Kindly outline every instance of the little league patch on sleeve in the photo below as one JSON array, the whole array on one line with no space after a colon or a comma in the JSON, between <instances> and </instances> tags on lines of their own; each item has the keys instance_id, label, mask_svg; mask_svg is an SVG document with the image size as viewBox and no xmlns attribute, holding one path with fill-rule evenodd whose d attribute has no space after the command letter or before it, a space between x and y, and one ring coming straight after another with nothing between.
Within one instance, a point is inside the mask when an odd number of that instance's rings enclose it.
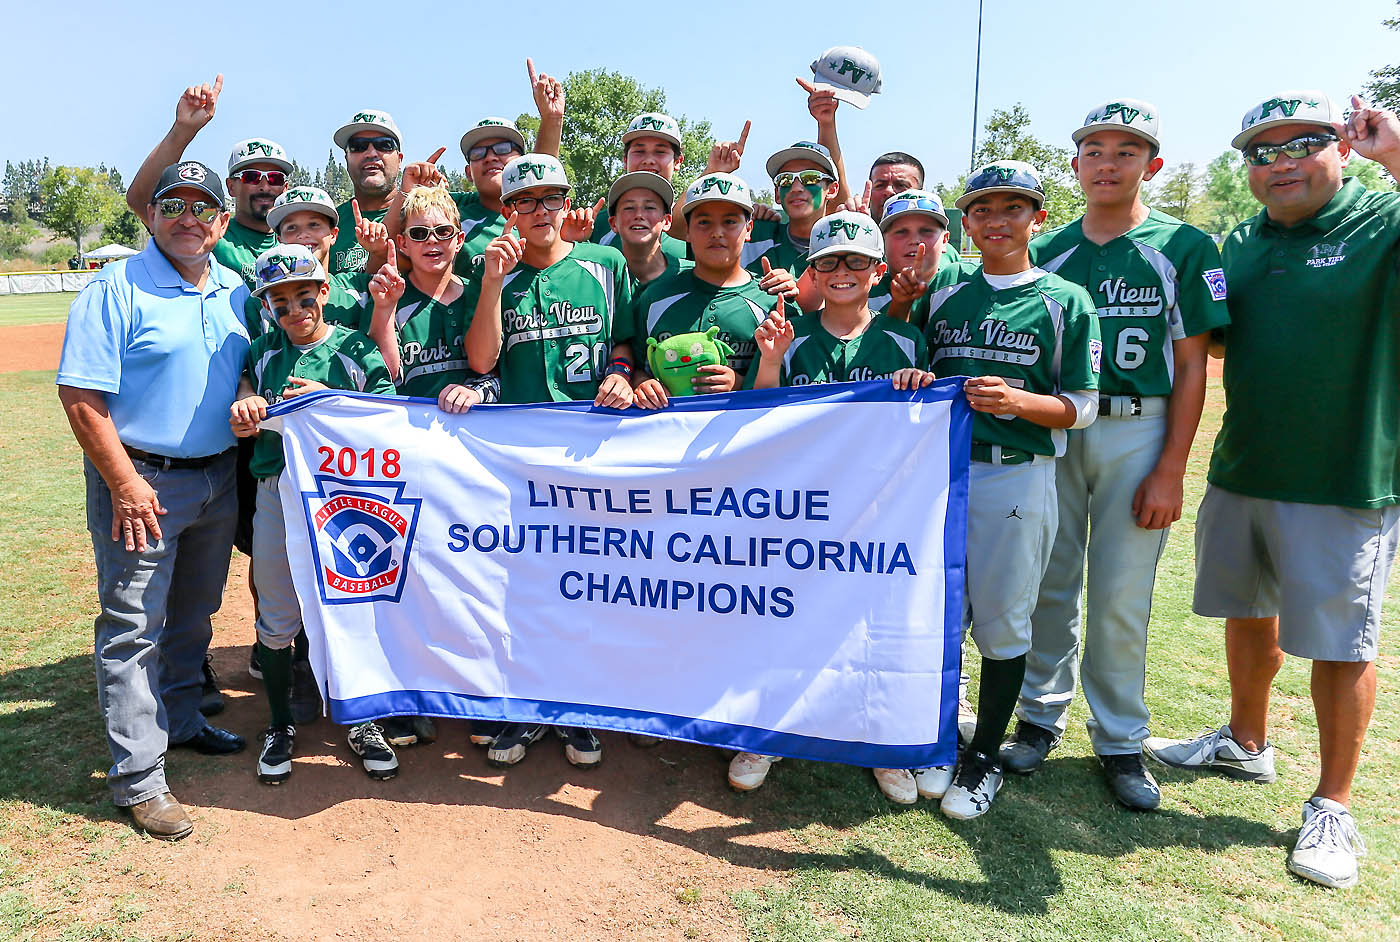
<instances>
[{"instance_id":1,"label":"little league patch on sleeve","mask_svg":"<svg viewBox=\"0 0 1400 942\"><path fill-rule=\"evenodd\" d=\"M1226 282L1223 269L1211 269L1203 272L1203 277L1209 288L1212 299L1216 301L1224 301L1227 295Z\"/></svg>"},{"instance_id":2,"label":"little league patch on sleeve","mask_svg":"<svg viewBox=\"0 0 1400 942\"><path fill-rule=\"evenodd\" d=\"M1102 345L1100 340L1089 340L1089 350L1092 372L1096 374L1101 373Z\"/></svg>"}]
</instances>

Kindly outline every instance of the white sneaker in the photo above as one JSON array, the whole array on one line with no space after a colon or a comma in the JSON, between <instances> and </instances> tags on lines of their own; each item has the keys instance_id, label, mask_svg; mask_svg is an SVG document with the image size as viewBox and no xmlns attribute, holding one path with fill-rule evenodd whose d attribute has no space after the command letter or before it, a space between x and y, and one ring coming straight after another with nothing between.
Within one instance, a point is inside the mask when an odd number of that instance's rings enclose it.
<instances>
[{"instance_id":1,"label":"white sneaker","mask_svg":"<svg viewBox=\"0 0 1400 942\"><path fill-rule=\"evenodd\" d=\"M941 799L945 794L953 779L954 771L954 765L944 765L924 769L914 770L913 774L919 797L930 799Z\"/></svg>"},{"instance_id":2,"label":"white sneaker","mask_svg":"<svg viewBox=\"0 0 1400 942\"><path fill-rule=\"evenodd\" d=\"M882 793L891 801L903 805L913 805L920 795L913 774L910 770L875 768L871 770Z\"/></svg>"},{"instance_id":3,"label":"white sneaker","mask_svg":"<svg viewBox=\"0 0 1400 942\"><path fill-rule=\"evenodd\" d=\"M1366 848L1359 834L1355 820L1346 807L1330 799L1314 797L1303 805L1302 824L1296 844L1289 856L1287 866L1290 871L1303 878L1333 888L1350 888L1358 882L1357 858L1366 854Z\"/></svg>"},{"instance_id":4,"label":"white sneaker","mask_svg":"<svg viewBox=\"0 0 1400 942\"><path fill-rule=\"evenodd\" d=\"M1275 782L1274 747L1268 743L1258 752L1251 752L1234 739L1227 724L1216 730L1209 730L1193 740L1175 740L1158 737L1148 737L1142 744L1143 753L1165 765L1178 768L1216 771L1233 778L1262 783Z\"/></svg>"},{"instance_id":5,"label":"white sneaker","mask_svg":"<svg viewBox=\"0 0 1400 942\"><path fill-rule=\"evenodd\" d=\"M729 767L728 780L730 787L740 791L748 791L756 789L763 784L772 765L776 762L781 761L781 757L768 756L745 752L739 752L732 760Z\"/></svg>"},{"instance_id":6,"label":"white sneaker","mask_svg":"<svg viewBox=\"0 0 1400 942\"><path fill-rule=\"evenodd\" d=\"M990 757L983 753L967 751L958 762L952 781L941 799L940 808L945 815L957 819L971 819L986 813L1001 787L1003 776L1001 769Z\"/></svg>"}]
</instances>

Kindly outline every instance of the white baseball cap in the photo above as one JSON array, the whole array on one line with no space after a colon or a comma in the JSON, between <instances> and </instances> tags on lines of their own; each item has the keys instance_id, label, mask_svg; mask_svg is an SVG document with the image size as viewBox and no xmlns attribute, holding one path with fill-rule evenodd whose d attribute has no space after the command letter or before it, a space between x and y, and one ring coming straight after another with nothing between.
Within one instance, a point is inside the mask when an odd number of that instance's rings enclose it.
<instances>
[{"instance_id":1,"label":"white baseball cap","mask_svg":"<svg viewBox=\"0 0 1400 942\"><path fill-rule=\"evenodd\" d=\"M303 281L328 282L325 270L310 248L299 244L279 244L259 254L254 264L255 286L251 292L252 296L260 298L272 286Z\"/></svg>"},{"instance_id":2,"label":"white baseball cap","mask_svg":"<svg viewBox=\"0 0 1400 942\"><path fill-rule=\"evenodd\" d=\"M1077 144L1096 130L1114 130L1127 132L1142 137L1154 146L1160 148L1160 117L1155 106L1142 100L1127 98L1118 98L1100 105L1087 114L1081 127L1072 134L1072 141Z\"/></svg>"},{"instance_id":3,"label":"white baseball cap","mask_svg":"<svg viewBox=\"0 0 1400 942\"><path fill-rule=\"evenodd\" d=\"M983 166L966 181L964 193L954 202L957 209L964 210L978 198L995 193L1019 193L1027 195L1034 199L1038 207L1043 206L1045 195L1040 173L1033 165L1022 161L1002 160Z\"/></svg>"},{"instance_id":4,"label":"white baseball cap","mask_svg":"<svg viewBox=\"0 0 1400 942\"><path fill-rule=\"evenodd\" d=\"M769 156L764 168L770 178L775 177L785 163L795 160L805 160L817 163L834 179L839 175L828 149L819 143L804 141L800 141Z\"/></svg>"},{"instance_id":5,"label":"white baseball cap","mask_svg":"<svg viewBox=\"0 0 1400 942\"><path fill-rule=\"evenodd\" d=\"M529 153L514 158L507 163L502 171L501 184L502 188L501 199L505 201L515 194L526 190L547 187L563 188L566 192L572 189L562 165L556 157L547 154Z\"/></svg>"},{"instance_id":6,"label":"white baseball cap","mask_svg":"<svg viewBox=\"0 0 1400 942\"><path fill-rule=\"evenodd\" d=\"M626 132L622 136L623 150L626 151L626 145L633 139L644 137L653 137L668 141L679 151L682 147L681 132L675 119L663 113L652 112L639 115L632 120Z\"/></svg>"},{"instance_id":7,"label":"white baseball cap","mask_svg":"<svg viewBox=\"0 0 1400 942\"><path fill-rule=\"evenodd\" d=\"M880 226L882 232L886 232L896 218L903 215L924 215L934 219L946 228L949 224L946 210L937 194L926 190L913 189L904 191L887 199L884 205Z\"/></svg>"},{"instance_id":8,"label":"white baseball cap","mask_svg":"<svg viewBox=\"0 0 1400 942\"><path fill-rule=\"evenodd\" d=\"M345 149L351 137L358 133L366 131L377 131L392 137L402 149L402 137L392 116L386 111L370 109L365 109L355 113L347 123L339 128L333 135L333 141L337 147Z\"/></svg>"},{"instance_id":9,"label":"white baseball cap","mask_svg":"<svg viewBox=\"0 0 1400 942\"><path fill-rule=\"evenodd\" d=\"M1344 116L1342 110L1323 92L1315 90L1295 90L1282 92L1252 108L1242 119L1241 130L1232 140L1231 146L1242 151L1255 135L1269 127L1282 124L1297 123L1312 124L1334 130L1334 125L1343 122Z\"/></svg>"},{"instance_id":10,"label":"white baseball cap","mask_svg":"<svg viewBox=\"0 0 1400 942\"><path fill-rule=\"evenodd\" d=\"M882 232L875 220L867 214L850 211L841 211L823 217L812 229L807 259L809 263L825 255L838 254L857 254L876 259L883 259L885 255Z\"/></svg>"},{"instance_id":11,"label":"white baseball cap","mask_svg":"<svg viewBox=\"0 0 1400 942\"><path fill-rule=\"evenodd\" d=\"M464 134L460 141L460 148L465 159L476 144L483 140L498 138L512 141L519 147L523 154L526 149L525 138L510 119L499 117L488 117L481 120Z\"/></svg>"},{"instance_id":12,"label":"white baseball cap","mask_svg":"<svg viewBox=\"0 0 1400 942\"><path fill-rule=\"evenodd\" d=\"M811 64L815 87L833 90L837 99L848 102L862 109L866 108L872 94L880 92L882 87L879 62L872 54L858 46L837 46L827 50Z\"/></svg>"},{"instance_id":13,"label":"white baseball cap","mask_svg":"<svg viewBox=\"0 0 1400 942\"><path fill-rule=\"evenodd\" d=\"M691 212L698 205L709 202L724 202L739 206L748 214L752 215L754 205L750 189L746 183L736 175L722 172L716 172L701 176L688 187L682 213L688 219Z\"/></svg>"},{"instance_id":14,"label":"white baseball cap","mask_svg":"<svg viewBox=\"0 0 1400 942\"><path fill-rule=\"evenodd\" d=\"M606 205L610 214L615 213L616 204L627 191L640 188L649 190L657 195L662 201L668 213L673 209L675 195L673 185L663 177L651 171L638 171L623 174L613 183L608 192Z\"/></svg>"},{"instance_id":15,"label":"white baseball cap","mask_svg":"<svg viewBox=\"0 0 1400 942\"><path fill-rule=\"evenodd\" d=\"M293 166L281 145L266 138L253 138L238 142L234 147L229 157L227 175L231 177L243 167L257 163L272 163L287 173L292 173Z\"/></svg>"},{"instance_id":16,"label":"white baseball cap","mask_svg":"<svg viewBox=\"0 0 1400 942\"><path fill-rule=\"evenodd\" d=\"M283 219L295 212L306 210L318 212L329 217L333 225L339 225L338 209L324 189L310 186L298 186L289 188L277 197L267 215L267 224L275 233Z\"/></svg>"}]
</instances>

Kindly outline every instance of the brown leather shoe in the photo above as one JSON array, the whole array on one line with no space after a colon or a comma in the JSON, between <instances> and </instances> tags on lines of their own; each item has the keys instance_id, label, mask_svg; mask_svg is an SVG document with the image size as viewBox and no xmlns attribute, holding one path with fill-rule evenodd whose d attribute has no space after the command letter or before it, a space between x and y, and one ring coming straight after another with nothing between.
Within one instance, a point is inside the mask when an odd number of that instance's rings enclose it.
<instances>
[{"instance_id":1,"label":"brown leather shoe","mask_svg":"<svg viewBox=\"0 0 1400 942\"><path fill-rule=\"evenodd\" d=\"M171 794L167 792L131 806L128 809L137 828L159 840L174 841L184 838L192 832L193 824L180 804Z\"/></svg>"}]
</instances>

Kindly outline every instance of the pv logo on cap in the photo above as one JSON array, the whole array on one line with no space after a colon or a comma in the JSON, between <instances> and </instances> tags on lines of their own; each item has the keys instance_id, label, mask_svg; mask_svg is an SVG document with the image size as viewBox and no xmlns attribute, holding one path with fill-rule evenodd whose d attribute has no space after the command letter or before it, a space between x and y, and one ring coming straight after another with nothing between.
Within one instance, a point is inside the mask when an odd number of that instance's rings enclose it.
<instances>
[{"instance_id":1,"label":"pv logo on cap","mask_svg":"<svg viewBox=\"0 0 1400 942\"><path fill-rule=\"evenodd\" d=\"M301 493L310 530L319 591L324 604L347 604L379 601L398 602L402 594L422 500L403 497L405 482L352 481L317 475L317 491Z\"/></svg>"}]
</instances>

